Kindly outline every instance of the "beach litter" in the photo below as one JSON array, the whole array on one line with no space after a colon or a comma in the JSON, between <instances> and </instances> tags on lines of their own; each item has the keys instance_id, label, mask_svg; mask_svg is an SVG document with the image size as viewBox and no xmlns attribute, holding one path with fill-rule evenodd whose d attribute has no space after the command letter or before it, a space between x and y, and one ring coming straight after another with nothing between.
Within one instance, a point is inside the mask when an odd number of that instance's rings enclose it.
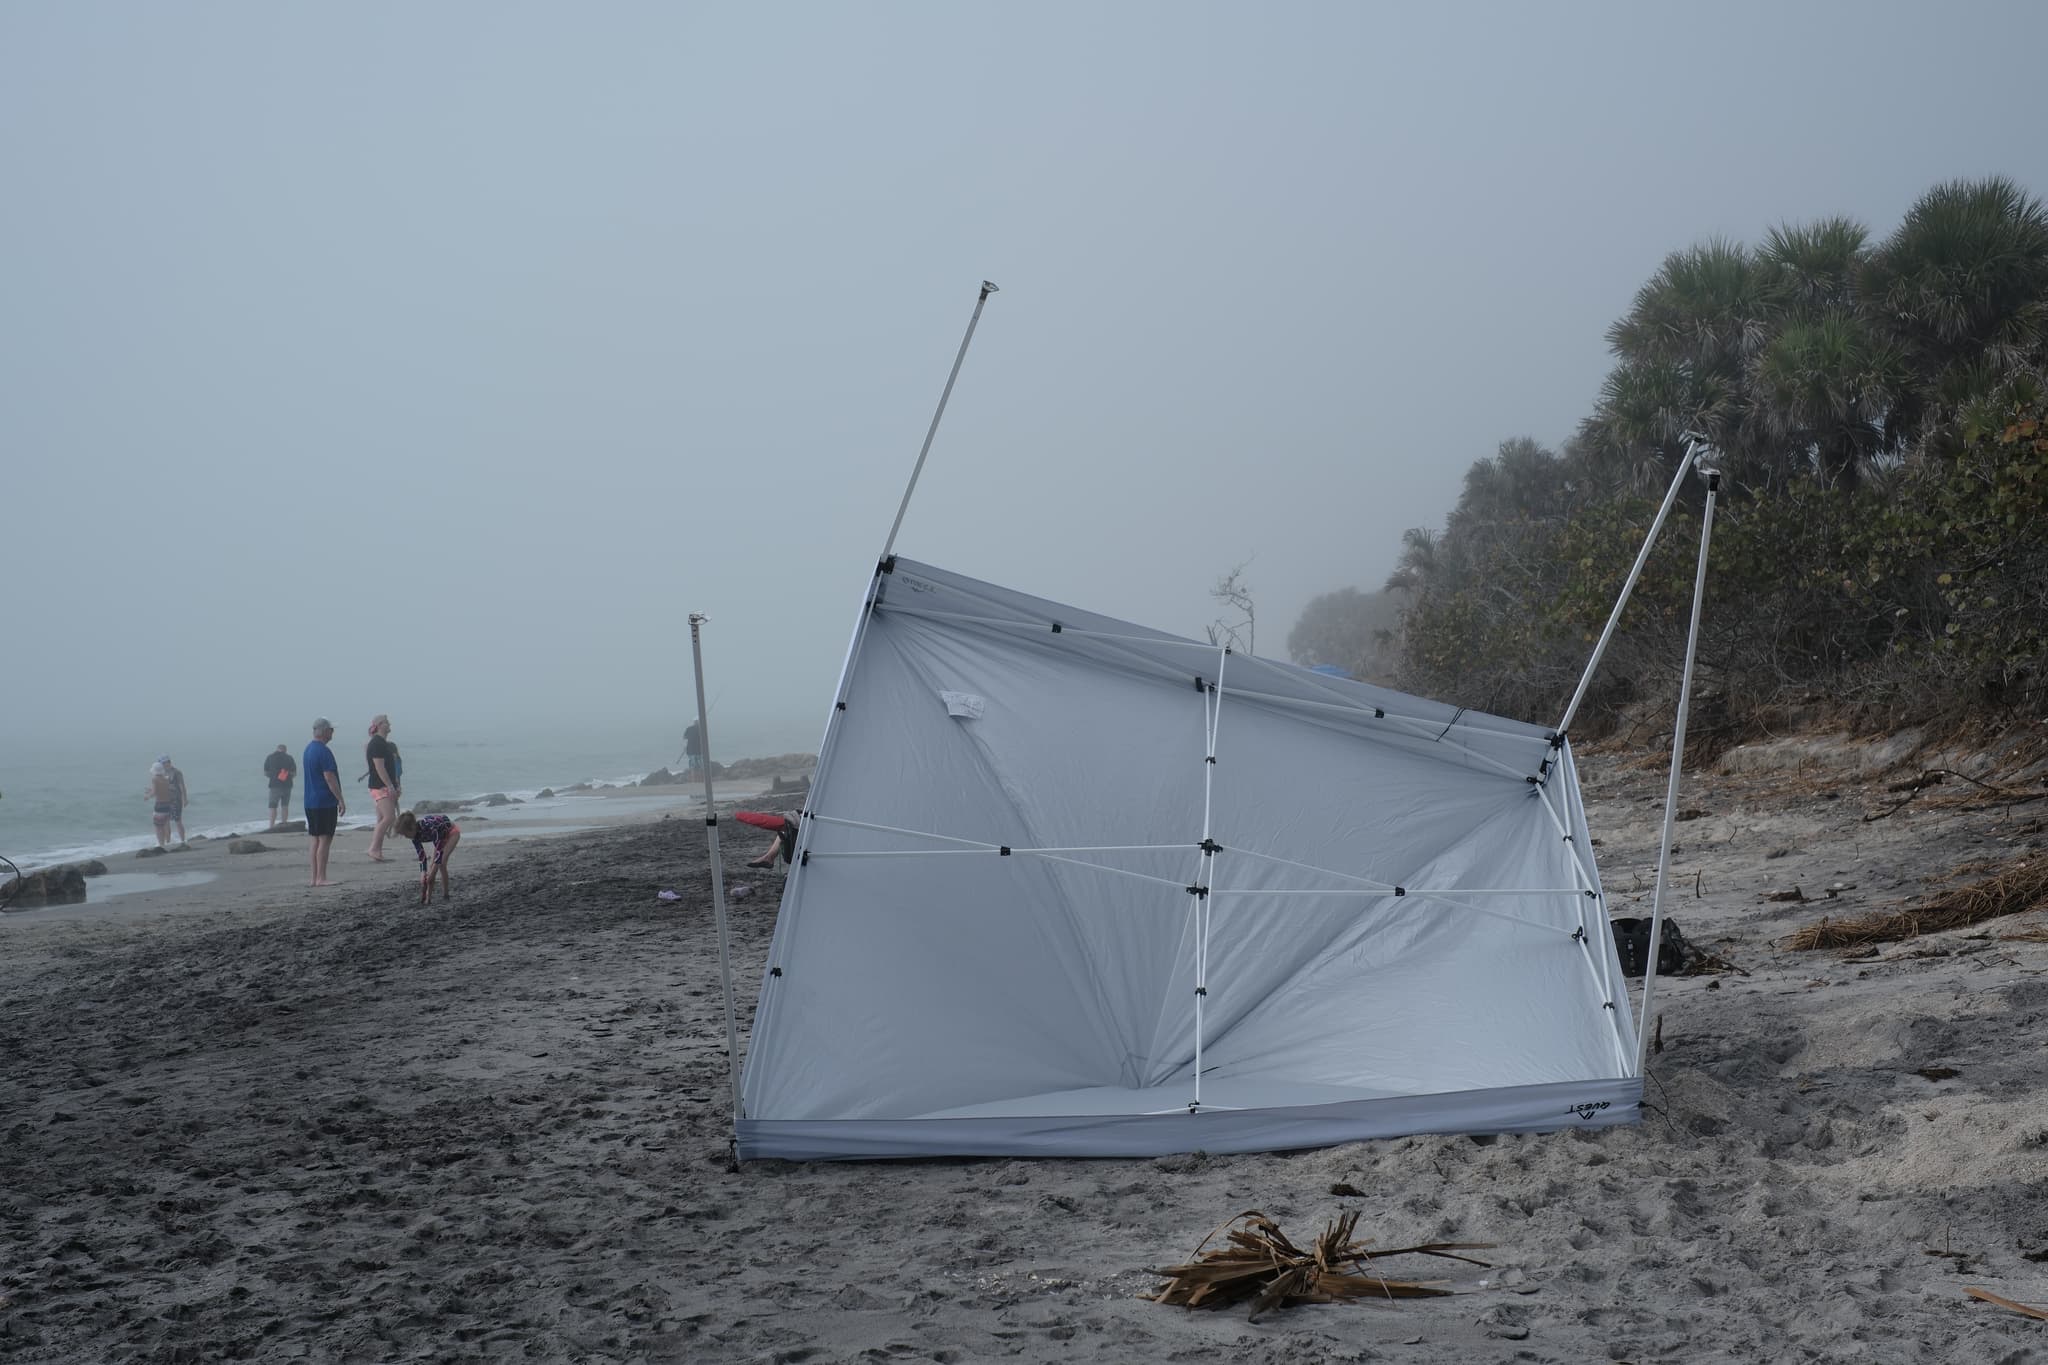
<instances>
[{"instance_id":1,"label":"beach litter","mask_svg":"<svg viewBox=\"0 0 2048 1365\"><path fill-rule=\"evenodd\" d=\"M1277 1307L1350 1301L1369 1296L1391 1299L1448 1296L1455 1292L1436 1282L1385 1278L1365 1268L1377 1260L1406 1255L1432 1255L1485 1267L1490 1264L1455 1252L1490 1248L1496 1244L1440 1242L1376 1251L1352 1237L1359 1214L1349 1211L1326 1223L1309 1249L1298 1248L1265 1214L1254 1210L1234 1216L1201 1240L1189 1262L1154 1271L1170 1280L1150 1300L1170 1305L1215 1309L1250 1300L1250 1320ZM1218 1233L1224 1234L1227 1245L1203 1252Z\"/></svg>"},{"instance_id":2,"label":"beach litter","mask_svg":"<svg viewBox=\"0 0 2048 1365\"><path fill-rule=\"evenodd\" d=\"M681 898L678 893L669 889L663 889L657 893L657 899L662 901L669 902L677 901Z\"/></svg>"},{"instance_id":3,"label":"beach litter","mask_svg":"<svg viewBox=\"0 0 2048 1365\"><path fill-rule=\"evenodd\" d=\"M1923 934L1967 927L2048 904L2048 858L2035 856L2017 861L1999 873L1939 897L1919 907L1843 920L1825 919L1797 931L1784 942L1793 951L1861 947L1870 943L1900 941Z\"/></svg>"}]
</instances>

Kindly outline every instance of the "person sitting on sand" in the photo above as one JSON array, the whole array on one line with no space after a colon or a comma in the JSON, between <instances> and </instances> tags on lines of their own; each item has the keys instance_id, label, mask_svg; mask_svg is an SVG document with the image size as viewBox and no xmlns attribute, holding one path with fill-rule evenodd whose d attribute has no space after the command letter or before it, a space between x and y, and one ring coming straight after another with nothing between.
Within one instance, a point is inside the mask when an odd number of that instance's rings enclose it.
<instances>
[{"instance_id":1,"label":"person sitting on sand","mask_svg":"<svg viewBox=\"0 0 2048 1365\"><path fill-rule=\"evenodd\" d=\"M745 864L751 868L767 868L772 866L779 855L785 864L793 859L798 833L797 821L781 813L766 813L742 810L734 813L737 821L775 833L775 841L766 852Z\"/></svg>"},{"instance_id":2,"label":"person sitting on sand","mask_svg":"<svg viewBox=\"0 0 2048 1365\"><path fill-rule=\"evenodd\" d=\"M453 897L449 882L448 863L460 839L460 826L443 814L418 815L408 811L397 815L394 827L397 834L412 841L421 866L421 904L431 904L434 873L439 872L444 900ZM431 867L428 862L426 846L430 841L435 851Z\"/></svg>"}]
</instances>

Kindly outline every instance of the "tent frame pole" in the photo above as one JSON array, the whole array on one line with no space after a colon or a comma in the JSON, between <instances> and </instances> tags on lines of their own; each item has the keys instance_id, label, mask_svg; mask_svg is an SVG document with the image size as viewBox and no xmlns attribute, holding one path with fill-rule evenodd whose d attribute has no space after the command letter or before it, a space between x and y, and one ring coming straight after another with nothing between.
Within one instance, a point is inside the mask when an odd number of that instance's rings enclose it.
<instances>
[{"instance_id":1,"label":"tent frame pole","mask_svg":"<svg viewBox=\"0 0 2048 1365\"><path fill-rule=\"evenodd\" d=\"M1232 651L1225 645L1219 651L1216 682L1205 690L1203 701L1205 739L1203 775L1203 824L1196 886L1190 888L1195 897L1196 950L1195 971L1193 1092L1188 1112L1198 1112L1201 1105L1201 1085L1208 976L1208 960L1213 872L1212 812L1217 736L1222 705L1224 674Z\"/></svg>"},{"instance_id":2,"label":"tent frame pole","mask_svg":"<svg viewBox=\"0 0 2048 1365\"><path fill-rule=\"evenodd\" d=\"M1574 693L1554 730L1558 736L1568 734L1570 726L1588 691L1634 589L1688 473L1708 448L1702 439L1694 438L1688 441L1686 453L1680 460L1669 489L1649 528L1637 557L1626 579Z\"/></svg>"},{"instance_id":3,"label":"tent frame pole","mask_svg":"<svg viewBox=\"0 0 2048 1365\"><path fill-rule=\"evenodd\" d=\"M1644 969L1644 985L1637 1034L1636 1076L1645 1075L1662 924L1663 904L1670 862L1692 684L1694 678L1704 592L1720 471L1702 466L1707 486L1680 694L1677 706L1656 877L1653 889L1652 926Z\"/></svg>"},{"instance_id":4,"label":"tent frame pole","mask_svg":"<svg viewBox=\"0 0 2048 1365\"><path fill-rule=\"evenodd\" d=\"M701 629L708 618L704 613L691 612L689 618L698 713L697 720L703 764L705 819L713 900L724 1001L724 1013L733 1132L731 1140L734 1160L737 1165L737 1123L743 1115L738 1065L738 1047L727 906L723 879L719 824L715 802L713 771L703 671Z\"/></svg>"},{"instance_id":5,"label":"tent frame pole","mask_svg":"<svg viewBox=\"0 0 2048 1365\"><path fill-rule=\"evenodd\" d=\"M881 556L883 563L888 560L941 420L987 299L998 287L990 281L984 280L966 330L888 535Z\"/></svg>"}]
</instances>

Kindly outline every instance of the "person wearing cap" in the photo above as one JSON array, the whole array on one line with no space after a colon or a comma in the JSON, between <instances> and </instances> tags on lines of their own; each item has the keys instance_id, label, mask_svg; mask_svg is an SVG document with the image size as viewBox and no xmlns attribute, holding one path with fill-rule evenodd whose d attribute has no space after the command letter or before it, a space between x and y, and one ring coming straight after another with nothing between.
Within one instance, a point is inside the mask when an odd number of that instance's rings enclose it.
<instances>
[{"instance_id":1,"label":"person wearing cap","mask_svg":"<svg viewBox=\"0 0 2048 1365\"><path fill-rule=\"evenodd\" d=\"M292 788L298 769L298 761L289 753L287 745L281 743L262 760L262 770L267 778L269 822L272 829L283 823L288 813Z\"/></svg>"},{"instance_id":2,"label":"person wearing cap","mask_svg":"<svg viewBox=\"0 0 2048 1365\"><path fill-rule=\"evenodd\" d=\"M345 803L335 758L328 742L333 736L333 726L327 718L321 717L312 722L313 739L305 748L301 763L305 778L304 805L307 829L311 842L311 884L316 887L334 885L327 877L329 855L340 816L345 813Z\"/></svg>"},{"instance_id":3,"label":"person wearing cap","mask_svg":"<svg viewBox=\"0 0 2048 1365\"><path fill-rule=\"evenodd\" d=\"M391 831L399 809L400 790L396 750L389 740L391 725L388 715L379 713L370 723L366 748L367 775L376 816L368 851L372 861L384 862L383 846L386 835Z\"/></svg>"}]
</instances>

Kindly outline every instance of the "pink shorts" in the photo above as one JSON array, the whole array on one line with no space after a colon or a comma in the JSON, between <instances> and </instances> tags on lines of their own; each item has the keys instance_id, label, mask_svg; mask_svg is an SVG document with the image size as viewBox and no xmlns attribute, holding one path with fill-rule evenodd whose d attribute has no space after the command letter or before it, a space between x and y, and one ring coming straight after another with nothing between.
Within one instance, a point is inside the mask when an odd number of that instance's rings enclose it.
<instances>
[{"instance_id":1,"label":"pink shorts","mask_svg":"<svg viewBox=\"0 0 2048 1365\"><path fill-rule=\"evenodd\" d=\"M395 800L397 795L396 791L389 787L373 789L371 795L376 802L382 802Z\"/></svg>"}]
</instances>

